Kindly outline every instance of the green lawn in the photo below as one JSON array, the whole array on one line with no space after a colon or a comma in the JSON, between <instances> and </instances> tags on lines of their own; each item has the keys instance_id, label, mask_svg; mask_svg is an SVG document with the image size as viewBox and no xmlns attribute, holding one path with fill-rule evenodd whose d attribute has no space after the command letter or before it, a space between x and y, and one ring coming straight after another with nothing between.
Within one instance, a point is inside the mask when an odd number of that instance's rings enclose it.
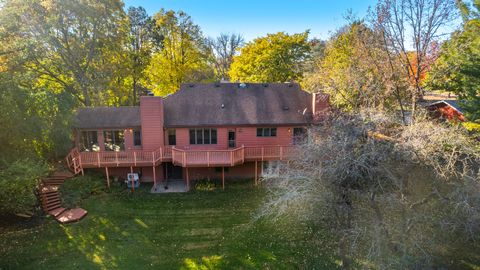
<instances>
[{"instance_id":1,"label":"green lawn","mask_svg":"<svg viewBox=\"0 0 480 270\"><path fill-rule=\"evenodd\" d=\"M0 269L105 269L109 268L132 269L154 268L161 269L331 269L336 267L334 259L328 252L325 244L317 244L315 249L309 246L310 229L308 227L293 229L288 224L253 221L254 216L264 196L263 190L245 185L231 185L226 191L200 192L193 192L181 194L150 194L144 190L133 194L122 192L115 192L93 196L82 202L82 206L90 212L85 219L75 224L61 225L49 218L40 225L20 228L0 228Z\"/></svg>"}]
</instances>

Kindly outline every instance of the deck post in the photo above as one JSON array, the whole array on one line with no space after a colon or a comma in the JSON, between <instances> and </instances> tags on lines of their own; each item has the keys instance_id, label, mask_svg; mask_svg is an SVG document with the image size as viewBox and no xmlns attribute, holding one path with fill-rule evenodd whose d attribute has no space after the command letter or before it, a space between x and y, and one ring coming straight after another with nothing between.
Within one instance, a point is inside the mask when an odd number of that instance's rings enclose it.
<instances>
[{"instance_id":1,"label":"deck post","mask_svg":"<svg viewBox=\"0 0 480 270\"><path fill-rule=\"evenodd\" d=\"M108 167L105 167L107 182L107 187L110 188L110 184L109 175Z\"/></svg>"},{"instance_id":2,"label":"deck post","mask_svg":"<svg viewBox=\"0 0 480 270\"><path fill-rule=\"evenodd\" d=\"M264 158L264 147L261 147L261 159L263 162Z\"/></svg>"},{"instance_id":3,"label":"deck post","mask_svg":"<svg viewBox=\"0 0 480 270\"><path fill-rule=\"evenodd\" d=\"M156 170L155 166L152 166L153 172L153 177L154 185L154 189L156 189Z\"/></svg>"},{"instance_id":4,"label":"deck post","mask_svg":"<svg viewBox=\"0 0 480 270\"><path fill-rule=\"evenodd\" d=\"M97 152L97 159L98 167L100 167L100 152Z\"/></svg>"},{"instance_id":5,"label":"deck post","mask_svg":"<svg viewBox=\"0 0 480 270\"><path fill-rule=\"evenodd\" d=\"M132 178L132 193L135 189L134 184L134 178ZM131 165L130 168L130 173L133 174L133 169Z\"/></svg>"},{"instance_id":6,"label":"deck post","mask_svg":"<svg viewBox=\"0 0 480 270\"><path fill-rule=\"evenodd\" d=\"M255 161L255 176L254 183L256 187L257 183L257 179L258 171L257 173L258 167L258 161Z\"/></svg>"},{"instance_id":7,"label":"deck post","mask_svg":"<svg viewBox=\"0 0 480 270\"><path fill-rule=\"evenodd\" d=\"M224 167L222 167L222 188L224 191L225 187L225 178L224 171Z\"/></svg>"},{"instance_id":8,"label":"deck post","mask_svg":"<svg viewBox=\"0 0 480 270\"><path fill-rule=\"evenodd\" d=\"M81 171L82 176L84 176L83 164L82 163L81 154L80 152L78 156L79 160L79 164Z\"/></svg>"},{"instance_id":9,"label":"deck post","mask_svg":"<svg viewBox=\"0 0 480 270\"><path fill-rule=\"evenodd\" d=\"M207 167L210 167L210 153L211 152L207 151Z\"/></svg>"},{"instance_id":10,"label":"deck post","mask_svg":"<svg viewBox=\"0 0 480 270\"><path fill-rule=\"evenodd\" d=\"M134 153L134 165L136 166L137 161L136 156L136 151L132 152Z\"/></svg>"},{"instance_id":11,"label":"deck post","mask_svg":"<svg viewBox=\"0 0 480 270\"><path fill-rule=\"evenodd\" d=\"M280 160L283 160L283 146L280 146Z\"/></svg>"},{"instance_id":12,"label":"deck post","mask_svg":"<svg viewBox=\"0 0 480 270\"><path fill-rule=\"evenodd\" d=\"M233 167L233 155L234 151L230 151L231 167L232 165Z\"/></svg>"},{"instance_id":13,"label":"deck post","mask_svg":"<svg viewBox=\"0 0 480 270\"><path fill-rule=\"evenodd\" d=\"M119 166L118 156L118 152L115 152L115 155L117 167Z\"/></svg>"},{"instance_id":14,"label":"deck post","mask_svg":"<svg viewBox=\"0 0 480 270\"><path fill-rule=\"evenodd\" d=\"M189 174L188 167L186 167L186 175L187 187L187 191L191 190L190 189Z\"/></svg>"},{"instance_id":15,"label":"deck post","mask_svg":"<svg viewBox=\"0 0 480 270\"><path fill-rule=\"evenodd\" d=\"M261 170L261 175L264 175L264 170L263 161L260 162Z\"/></svg>"}]
</instances>

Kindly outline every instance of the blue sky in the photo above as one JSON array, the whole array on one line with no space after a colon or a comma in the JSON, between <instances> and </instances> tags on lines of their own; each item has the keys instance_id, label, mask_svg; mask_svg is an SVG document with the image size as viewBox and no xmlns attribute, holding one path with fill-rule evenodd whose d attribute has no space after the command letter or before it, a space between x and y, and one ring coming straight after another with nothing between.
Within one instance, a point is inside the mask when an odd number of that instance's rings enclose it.
<instances>
[{"instance_id":1,"label":"blue sky","mask_svg":"<svg viewBox=\"0 0 480 270\"><path fill-rule=\"evenodd\" d=\"M125 7L134 6L143 6L151 16L162 8L176 10L182 10L191 16L194 22L200 26L205 35L214 37L221 33L238 33L243 35L247 41L266 34L281 31L296 33L310 29L312 37L327 39L330 34L345 23L344 16L350 8L357 17L363 17L366 13L369 6L375 6L376 0L247 0L238 1L222 0L125 0Z\"/></svg>"}]
</instances>

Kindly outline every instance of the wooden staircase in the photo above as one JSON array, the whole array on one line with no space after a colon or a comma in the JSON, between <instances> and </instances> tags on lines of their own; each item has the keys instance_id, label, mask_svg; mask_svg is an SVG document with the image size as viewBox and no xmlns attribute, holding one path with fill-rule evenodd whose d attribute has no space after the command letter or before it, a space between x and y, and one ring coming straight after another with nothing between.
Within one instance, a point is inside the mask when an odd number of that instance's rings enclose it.
<instances>
[{"instance_id":1,"label":"wooden staircase","mask_svg":"<svg viewBox=\"0 0 480 270\"><path fill-rule=\"evenodd\" d=\"M56 172L50 176L42 179L39 189L39 194L41 202L42 207L45 212L52 216L61 223L65 223L74 222L79 220L83 218L87 213L87 211L81 208L69 209L62 207L61 203L61 199L60 195L58 191L59 187L63 184L65 180L74 176L74 174L67 172Z\"/></svg>"}]
</instances>

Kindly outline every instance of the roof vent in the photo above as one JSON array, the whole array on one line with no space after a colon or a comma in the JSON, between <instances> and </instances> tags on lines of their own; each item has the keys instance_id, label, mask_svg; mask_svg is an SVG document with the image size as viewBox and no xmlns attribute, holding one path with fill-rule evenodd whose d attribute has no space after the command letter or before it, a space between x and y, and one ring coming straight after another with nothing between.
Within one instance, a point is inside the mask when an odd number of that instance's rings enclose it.
<instances>
[{"instance_id":1,"label":"roof vent","mask_svg":"<svg viewBox=\"0 0 480 270\"><path fill-rule=\"evenodd\" d=\"M289 111L289 106L283 106L283 110L287 111L288 109Z\"/></svg>"},{"instance_id":2,"label":"roof vent","mask_svg":"<svg viewBox=\"0 0 480 270\"><path fill-rule=\"evenodd\" d=\"M147 94L147 96L154 96L154 93L152 91L148 91Z\"/></svg>"},{"instance_id":3,"label":"roof vent","mask_svg":"<svg viewBox=\"0 0 480 270\"><path fill-rule=\"evenodd\" d=\"M218 88L219 86L220 88L220 83L215 83L214 86Z\"/></svg>"},{"instance_id":4,"label":"roof vent","mask_svg":"<svg viewBox=\"0 0 480 270\"><path fill-rule=\"evenodd\" d=\"M247 86L248 85L244 83L240 83L239 86L239 88L245 89Z\"/></svg>"},{"instance_id":5,"label":"roof vent","mask_svg":"<svg viewBox=\"0 0 480 270\"><path fill-rule=\"evenodd\" d=\"M192 88L194 87L194 84L189 84L189 87Z\"/></svg>"},{"instance_id":6,"label":"roof vent","mask_svg":"<svg viewBox=\"0 0 480 270\"><path fill-rule=\"evenodd\" d=\"M265 84L264 82L263 87L268 87L269 86L266 82Z\"/></svg>"},{"instance_id":7,"label":"roof vent","mask_svg":"<svg viewBox=\"0 0 480 270\"><path fill-rule=\"evenodd\" d=\"M221 107L222 109L226 107L225 106L224 104L221 104Z\"/></svg>"}]
</instances>

